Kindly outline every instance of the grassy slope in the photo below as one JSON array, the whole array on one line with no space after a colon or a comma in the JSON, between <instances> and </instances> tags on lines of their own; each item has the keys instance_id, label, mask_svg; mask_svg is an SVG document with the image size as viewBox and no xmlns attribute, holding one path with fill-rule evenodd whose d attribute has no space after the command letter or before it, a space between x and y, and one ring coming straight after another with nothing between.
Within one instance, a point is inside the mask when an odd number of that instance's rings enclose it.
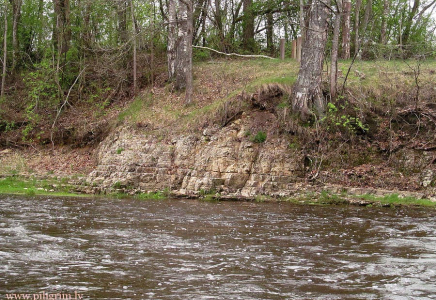
<instances>
[{"instance_id":1,"label":"grassy slope","mask_svg":"<svg viewBox=\"0 0 436 300\"><path fill-rule=\"evenodd\" d=\"M194 104L187 107L183 104L184 94L171 91L171 85L146 90L136 97L128 109L119 115L119 120L138 125L147 125L149 129L158 129L165 133L172 131L183 132L195 128L195 124L205 120L218 111L225 102L243 93L253 93L263 85L274 83L291 86L296 79L298 72L298 63L292 60L279 61L281 60L254 59L250 60L219 60L196 63L194 67ZM347 87L355 99L369 106L379 104L385 98L393 98L396 93L410 92L416 89L413 72L418 70L418 63L413 61L406 62L398 61L356 61L353 66L347 80ZM436 82L436 61L426 61L420 63L419 83L421 90ZM343 73L339 78L339 85L341 89L351 61L344 61L339 63L339 68ZM324 80L328 79L325 73Z\"/></svg>"},{"instance_id":2,"label":"grassy slope","mask_svg":"<svg viewBox=\"0 0 436 300\"><path fill-rule=\"evenodd\" d=\"M128 109L119 115L120 121L126 121L131 124L141 125L158 131L165 136L171 133L181 133L197 129L197 124L202 124L218 112L224 103L243 93L251 93L261 86L270 83L278 83L286 85L292 85L296 78L298 65L295 61L288 60L284 61L276 60L257 59L255 60L221 60L197 63L194 67L194 104L187 107L183 103L184 97L183 93L172 92L170 85L143 91L134 101Z\"/></svg>"}]
</instances>

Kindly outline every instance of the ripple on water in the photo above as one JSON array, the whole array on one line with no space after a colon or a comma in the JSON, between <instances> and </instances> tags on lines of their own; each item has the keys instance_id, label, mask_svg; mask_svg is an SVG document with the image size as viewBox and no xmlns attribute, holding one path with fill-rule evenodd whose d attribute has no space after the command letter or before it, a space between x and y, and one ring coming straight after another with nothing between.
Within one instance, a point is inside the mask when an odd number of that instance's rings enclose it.
<instances>
[{"instance_id":1,"label":"ripple on water","mask_svg":"<svg viewBox=\"0 0 436 300\"><path fill-rule=\"evenodd\" d=\"M90 298L113 299L346 299L431 299L436 293L436 218L435 214L368 208L309 207L280 204L232 203L209 203L194 201L147 201L78 199L38 199L1 197L0 202L0 277L5 279L8 291L26 292L34 290L59 291L81 291Z\"/></svg>"}]
</instances>

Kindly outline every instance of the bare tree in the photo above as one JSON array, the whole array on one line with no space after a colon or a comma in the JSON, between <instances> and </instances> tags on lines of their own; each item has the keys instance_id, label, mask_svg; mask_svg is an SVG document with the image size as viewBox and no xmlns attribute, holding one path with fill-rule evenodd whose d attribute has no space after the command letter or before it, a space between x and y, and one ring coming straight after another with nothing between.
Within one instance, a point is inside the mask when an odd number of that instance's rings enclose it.
<instances>
[{"instance_id":1,"label":"bare tree","mask_svg":"<svg viewBox=\"0 0 436 300\"><path fill-rule=\"evenodd\" d=\"M320 1L322 0L313 0L309 12L309 24L303 44L303 48L301 62L301 66L299 71L297 80L294 86L292 94L292 107L295 112L299 112L302 120L306 120L311 114L322 115L325 110L325 101L321 89L322 71L322 67L324 59L324 52L327 39L327 20L329 11L330 0Z\"/></svg>"}]
</instances>

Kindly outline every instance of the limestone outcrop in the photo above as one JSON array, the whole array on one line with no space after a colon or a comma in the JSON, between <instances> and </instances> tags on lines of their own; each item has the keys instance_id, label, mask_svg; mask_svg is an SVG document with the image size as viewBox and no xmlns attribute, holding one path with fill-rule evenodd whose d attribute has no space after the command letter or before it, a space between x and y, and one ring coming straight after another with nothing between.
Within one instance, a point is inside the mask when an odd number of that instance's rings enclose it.
<instances>
[{"instance_id":1,"label":"limestone outcrop","mask_svg":"<svg viewBox=\"0 0 436 300\"><path fill-rule=\"evenodd\" d=\"M301 179L303 158L297 151L289 148L289 142L279 138L269 138L263 143L256 143L247 136L247 130L244 124L244 120L239 119L228 126L223 128L210 128L202 133L197 135L180 136L168 141L152 136L146 137L143 132L139 132L128 128L120 128L108 137L100 146L98 153L98 167L87 177L88 184L96 189L105 192L116 189L122 189L138 192L144 192L168 189L174 193L188 196L199 193L208 192L217 192L223 195L250 197L260 194L265 194L273 196L285 196L296 190Z\"/></svg>"}]
</instances>

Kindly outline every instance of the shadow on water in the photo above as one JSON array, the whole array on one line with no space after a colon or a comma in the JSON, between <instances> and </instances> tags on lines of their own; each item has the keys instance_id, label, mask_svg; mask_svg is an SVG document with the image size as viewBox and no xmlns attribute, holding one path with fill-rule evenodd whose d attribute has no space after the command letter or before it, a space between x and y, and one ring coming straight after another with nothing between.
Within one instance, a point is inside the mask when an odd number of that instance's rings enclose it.
<instances>
[{"instance_id":1,"label":"shadow on water","mask_svg":"<svg viewBox=\"0 0 436 300\"><path fill-rule=\"evenodd\" d=\"M381 208L300 206L281 203L204 202L192 200L171 200L155 201L90 199L5 197L0 195L0 298L13 293L70 293L80 293L86 299L382 299L431 299L436 293L436 212L422 209L385 209Z\"/></svg>"}]
</instances>

